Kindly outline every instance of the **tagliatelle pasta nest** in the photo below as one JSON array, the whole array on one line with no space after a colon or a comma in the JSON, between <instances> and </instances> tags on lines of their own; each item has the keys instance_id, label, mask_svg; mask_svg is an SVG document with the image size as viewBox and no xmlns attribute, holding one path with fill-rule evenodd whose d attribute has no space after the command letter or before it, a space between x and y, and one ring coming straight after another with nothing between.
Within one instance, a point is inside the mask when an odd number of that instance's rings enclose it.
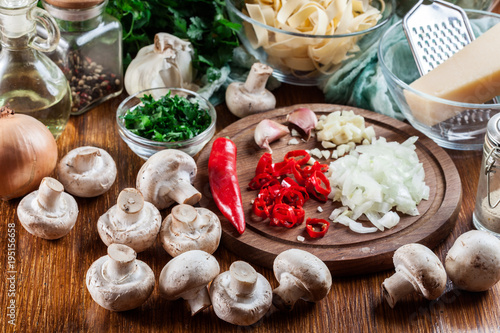
<instances>
[{"instance_id":1,"label":"tagliatelle pasta nest","mask_svg":"<svg viewBox=\"0 0 500 333\"><path fill-rule=\"evenodd\" d=\"M268 63L290 69L294 74L315 71L326 74L332 73L341 62L353 56L359 49L356 43L363 34L336 38L307 37L295 35L292 33L320 36L330 36L350 34L368 29L376 25L382 16L380 10L370 5L371 0L246 0L246 15L259 22L284 31L281 33L276 33L256 24L245 26L249 40L254 48L262 47L268 55ZM248 33L248 28L253 29L253 33ZM382 10L385 4L381 0Z\"/></svg>"}]
</instances>

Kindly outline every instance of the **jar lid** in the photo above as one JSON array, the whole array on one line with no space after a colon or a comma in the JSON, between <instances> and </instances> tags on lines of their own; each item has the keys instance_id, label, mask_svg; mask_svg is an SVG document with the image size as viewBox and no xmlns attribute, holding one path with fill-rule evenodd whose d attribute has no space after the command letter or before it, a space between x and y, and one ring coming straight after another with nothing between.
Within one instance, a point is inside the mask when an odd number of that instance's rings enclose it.
<instances>
[{"instance_id":1,"label":"jar lid","mask_svg":"<svg viewBox=\"0 0 500 333\"><path fill-rule=\"evenodd\" d=\"M43 0L47 3L53 6L66 9L84 9L89 8L95 6L104 2L106 0Z\"/></svg>"},{"instance_id":2,"label":"jar lid","mask_svg":"<svg viewBox=\"0 0 500 333\"><path fill-rule=\"evenodd\" d=\"M500 146L500 113L496 113L488 122L487 127L487 135L490 141L497 146Z\"/></svg>"}]
</instances>

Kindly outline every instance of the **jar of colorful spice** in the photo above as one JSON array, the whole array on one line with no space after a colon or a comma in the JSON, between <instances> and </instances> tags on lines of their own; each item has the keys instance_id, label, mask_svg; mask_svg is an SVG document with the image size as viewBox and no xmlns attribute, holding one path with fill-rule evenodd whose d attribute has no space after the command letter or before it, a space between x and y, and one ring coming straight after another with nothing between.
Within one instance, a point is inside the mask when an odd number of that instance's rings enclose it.
<instances>
[{"instance_id":1,"label":"jar of colorful spice","mask_svg":"<svg viewBox=\"0 0 500 333\"><path fill-rule=\"evenodd\" d=\"M42 0L43 6L55 19L61 32L61 37L58 48L49 56L62 70L68 79L72 95L72 102L71 115L81 114L107 100L120 94L123 89L122 44L122 26L118 20L105 12L108 0Z\"/></svg>"}]
</instances>

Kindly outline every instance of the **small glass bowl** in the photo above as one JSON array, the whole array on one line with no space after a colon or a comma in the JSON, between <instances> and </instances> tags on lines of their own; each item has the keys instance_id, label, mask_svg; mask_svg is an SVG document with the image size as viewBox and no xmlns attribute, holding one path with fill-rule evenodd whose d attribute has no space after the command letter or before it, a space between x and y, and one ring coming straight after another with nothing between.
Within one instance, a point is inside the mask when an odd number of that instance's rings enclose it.
<instances>
[{"instance_id":1,"label":"small glass bowl","mask_svg":"<svg viewBox=\"0 0 500 333\"><path fill-rule=\"evenodd\" d=\"M243 26L237 34L245 49L260 62L268 65L273 68L273 74L279 81L295 85L308 86L318 85L347 63L358 60L358 55L362 54L379 40L395 10L395 0L373 0L370 5L382 10L380 19L376 25L368 29L347 34L325 35L312 35L288 31L266 25L251 18L242 12L246 0L226 0L229 17L232 22ZM304 61L303 54L310 51L309 48L324 42L331 43L336 46L335 51L343 56L348 56L345 60L335 65L328 63L321 63L322 68L331 66L327 74L317 68L307 69L312 67L312 61ZM257 47L252 41L256 40L256 34L257 30L264 31L266 38L271 41L279 41L279 48L275 48L272 53L261 46ZM303 66L304 70L292 69L289 64L292 53L301 55L297 66ZM286 46L289 51L286 55L282 53L282 46ZM359 48L356 52L352 52L351 45ZM303 45L308 45L308 51L304 51Z\"/></svg>"},{"instance_id":2,"label":"small glass bowl","mask_svg":"<svg viewBox=\"0 0 500 333\"><path fill-rule=\"evenodd\" d=\"M137 93L128 97L120 103L117 110L116 119L120 136L127 144L131 150L143 159L147 160L150 156L159 151L165 149L178 149L192 156L196 155L211 139L215 135L216 115L216 111L213 105L206 99L194 92L186 89L178 88L152 88ZM129 110L133 109L141 104L140 98L144 95L151 95L156 100L167 94L170 91L172 95L178 95L184 97L193 102L197 102L201 108L207 110L211 118L211 123L207 129L195 137L187 140L174 142L161 142L155 141L141 137L133 133L125 127L123 116Z\"/></svg>"},{"instance_id":3,"label":"small glass bowl","mask_svg":"<svg viewBox=\"0 0 500 333\"><path fill-rule=\"evenodd\" d=\"M487 123L492 116L500 112L500 104L477 104L457 102L439 98L419 91L409 86L415 80L420 77L419 72L403 29L401 20L387 30L380 41L378 52L379 63L389 91L395 102L411 125L437 143L441 147L457 150L482 150ZM453 112L455 116L431 126L422 121L418 114L413 111L408 102L406 96L416 96L428 103L432 103L435 108ZM477 37L500 21L500 15L489 12L474 10L465 10L471 23L475 36Z\"/></svg>"}]
</instances>

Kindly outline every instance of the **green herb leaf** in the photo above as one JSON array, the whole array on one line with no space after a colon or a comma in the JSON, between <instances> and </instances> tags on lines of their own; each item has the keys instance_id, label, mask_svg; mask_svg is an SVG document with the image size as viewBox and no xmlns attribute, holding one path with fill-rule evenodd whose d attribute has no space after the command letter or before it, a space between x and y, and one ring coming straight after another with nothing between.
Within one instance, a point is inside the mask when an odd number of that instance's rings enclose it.
<instances>
[{"instance_id":1,"label":"green herb leaf","mask_svg":"<svg viewBox=\"0 0 500 333\"><path fill-rule=\"evenodd\" d=\"M210 125L212 120L207 110L202 109L197 102L191 101L184 97L173 95L173 97L170 92L159 100L155 100L151 95L146 95L141 98L142 105L130 110L123 116L125 127L135 134L148 139L161 142L172 142L183 141L195 137L207 129Z\"/></svg>"}]
</instances>

